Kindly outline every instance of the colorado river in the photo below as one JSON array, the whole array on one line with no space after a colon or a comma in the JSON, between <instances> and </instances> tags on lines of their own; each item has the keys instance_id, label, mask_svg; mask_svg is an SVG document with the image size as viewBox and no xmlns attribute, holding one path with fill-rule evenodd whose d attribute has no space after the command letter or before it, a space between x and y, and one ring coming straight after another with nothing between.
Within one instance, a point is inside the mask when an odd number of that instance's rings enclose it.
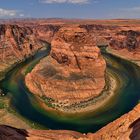
<instances>
[{"instance_id":1,"label":"colorado river","mask_svg":"<svg viewBox=\"0 0 140 140\"><path fill-rule=\"evenodd\" d=\"M45 50L41 50L43 51L38 52L35 56L22 63L17 66L7 74L5 79L0 82L0 87L4 92L8 93L12 96L11 101L11 107L18 113L25 118L32 122L40 125L46 128L53 129L67 129L74 130L82 132L94 132L98 130L105 125L131 110L139 101L140 97L140 68L134 64L125 60L119 58L110 54L105 53L103 54L107 61L107 67L108 71L110 71L115 75L121 79L122 85L118 89L114 95L104 107L100 108L95 111L81 115L77 114L68 116L68 115L46 111L39 106L34 96L29 92L24 83L24 78L27 73L31 71L34 66L38 63L41 58L48 55L48 52Z\"/></svg>"}]
</instances>

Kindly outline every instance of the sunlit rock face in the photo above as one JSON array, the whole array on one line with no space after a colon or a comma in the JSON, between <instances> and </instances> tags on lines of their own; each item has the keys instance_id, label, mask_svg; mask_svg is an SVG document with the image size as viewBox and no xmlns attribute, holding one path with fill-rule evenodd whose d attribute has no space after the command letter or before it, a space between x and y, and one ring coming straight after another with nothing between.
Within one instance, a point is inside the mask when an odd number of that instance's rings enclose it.
<instances>
[{"instance_id":1,"label":"sunlit rock face","mask_svg":"<svg viewBox=\"0 0 140 140\"><path fill-rule=\"evenodd\" d=\"M60 29L55 35L51 43L52 49L49 57L41 61L34 69L31 73L27 75L26 80L26 84L31 91L35 94L41 97L45 97L52 98L56 105L58 101L63 103L62 106L69 106L77 102L85 101L90 99L99 95L104 87L105 83L105 79L104 77L106 65L105 61L102 57L99 49L96 45L95 38L94 34L88 34L87 30L84 29L77 26L68 26Z\"/></svg>"},{"instance_id":2,"label":"sunlit rock face","mask_svg":"<svg viewBox=\"0 0 140 140\"><path fill-rule=\"evenodd\" d=\"M32 55L39 49L42 47L42 44L38 41L34 35L34 34L31 28L27 27L21 27L17 25L0 25L0 60L0 73L5 72L13 65L23 60Z\"/></svg>"},{"instance_id":3,"label":"sunlit rock face","mask_svg":"<svg viewBox=\"0 0 140 140\"><path fill-rule=\"evenodd\" d=\"M14 128L9 126L1 125L0 126L0 139L3 140L78 140L76 139L84 140L88 140L88 138L82 134L78 132L63 130L55 130L57 131L53 130L26 130Z\"/></svg>"},{"instance_id":4,"label":"sunlit rock face","mask_svg":"<svg viewBox=\"0 0 140 140\"><path fill-rule=\"evenodd\" d=\"M110 47L116 50L122 55L130 55L130 58L140 58L139 49L140 37L138 31L128 30L131 27L123 27L127 30L117 29L114 27L105 27L101 25L82 25L79 27L64 27L60 30L57 28L47 25L45 30L44 26L40 26L32 28L14 25L0 25L0 70L4 71L4 69L21 60L41 47L36 41L39 42L36 38L50 42L53 38L52 45L51 57L46 58L39 63L32 72L26 77L26 81L27 85L32 92L41 97L49 97L55 100L63 101L77 102L97 96L100 92L104 84L104 79L105 63L102 57L101 57L99 49L95 46L95 35L97 40L99 38L104 38L110 41ZM140 140L139 130L140 132L140 105L137 105L131 112L114 121L103 128L94 134L90 133L86 135L81 134L76 132L66 131L57 131L25 130L21 130L6 126L0 126L0 137L2 140L11 139L15 139L19 140L24 139L35 140L39 139L42 140L50 139L71 140L77 139L82 140L119 140L124 140L128 139L132 140ZM53 39L54 34L58 31L58 32ZM66 107L68 102L65 105ZM89 36L89 32L91 33ZM74 42L71 40L75 40Z\"/></svg>"},{"instance_id":5,"label":"sunlit rock face","mask_svg":"<svg viewBox=\"0 0 140 140\"><path fill-rule=\"evenodd\" d=\"M49 42L50 43L54 35L61 27L60 25L36 25L34 26L33 27L33 31L35 32L35 36L40 40Z\"/></svg>"},{"instance_id":6,"label":"sunlit rock face","mask_svg":"<svg viewBox=\"0 0 140 140\"><path fill-rule=\"evenodd\" d=\"M7 58L9 57L15 57L20 60L21 59L31 54L36 50L41 47L40 45L35 38L35 37L32 30L28 27L20 27L16 25L0 25L0 39L1 45L0 43L1 52L3 55L0 55L1 58L3 56L3 60L9 59Z\"/></svg>"},{"instance_id":7,"label":"sunlit rock face","mask_svg":"<svg viewBox=\"0 0 140 140\"><path fill-rule=\"evenodd\" d=\"M111 51L115 54L117 54L125 58L126 59L132 60L136 61L140 59L140 30L136 28L137 29L133 28L132 30L129 30L129 28L125 28L127 29L116 32L116 34L112 36L112 37L109 44L110 51Z\"/></svg>"},{"instance_id":8,"label":"sunlit rock face","mask_svg":"<svg viewBox=\"0 0 140 140\"><path fill-rule=\"evenodd\" d=\"M105 66L105 62L102 57L99 49L96 45L95 36L91 34L88 34L88 33L85 29L77 27L63 27L65 28L61 28L59 31L55 36L52 42L52 47L51 56L61 65L69 67L69 72L74 71L78 71L82 72L85 76L98 77L103 77L104 75L104 68L106 68L101 66ZM98 69L99 71L96 70Z\"/></svg>"}]
</instances>

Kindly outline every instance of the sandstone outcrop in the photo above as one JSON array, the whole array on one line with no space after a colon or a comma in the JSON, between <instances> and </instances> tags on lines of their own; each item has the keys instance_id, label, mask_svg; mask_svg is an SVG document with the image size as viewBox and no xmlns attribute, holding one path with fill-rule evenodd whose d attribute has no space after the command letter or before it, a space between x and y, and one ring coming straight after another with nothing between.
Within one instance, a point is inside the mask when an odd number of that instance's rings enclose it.
<instances>
[{"instance_id":1,"label":"sandstone outcrop","mask_svg":"<svg viewBox=\"0 0 140 140\"><path fill-rule=\"evenodd\" d=\"M46 43L50 43L54 35L58 30L61 26L57 25L39 25L37 24L36 26L34 25L13 24L1 24L0 27L0 61L1 59L0 66L0 77L2 77L7 70L8 70L14 65L19 62L24 60L35 53L38 50L43 47Z\"/></svg>"},{"instance_id":2,"label":"sandstone outcrop","mask_svg":"<svg viewBox=\"0 0 140 140\"><path fill-rule=\"evenodd\" d=\"M17 25L0 25L0 60L0 72L2 76L4 71L5 72L13 65L23 60L32 55L39 49L42 47L42 44L36 39L32 30L28 27L21 27Z\"/></svg>"},{"instance_id":3,"label":"sandstone outcrop","mask_svg":"<svg viewBox=\"0 0 140 140\"><path fill-rule=\"evenodd\" d=\"M60 130L54 131L56 130L29 130L17 129L9 126L1 125L0 128L0 139L3 140L57 140L55 139L60 140L75 140L77 139L86 140L84 135L80 133L72 131Z\"/></svg>"},{"instance_id":4,"label":"sandstone outcrop","mask_svg":"<svg viewBox=\"0 0 140 140\"><path fill-rule=\"evenodd\" d=\"M45 97L52 100L54 105L59 107L61 102L61 106L66 107L72 106L76 103L88 100L99 95L103 89L105 84L105 77L104 77L106 65L105 61L101 55L99 48L96 45L95 38L94 34L88 34L87 30L84 29L77 26L73 26L71 27L64 27L59 30L55 35L51 43L52 45L51 54L52 55L45 60L40 62L31 73L26 76L26 84L32 93L38 95L43 98Z\"/></svg>"},{"instance_id":5,"label":"sandstone outcrop","mask_svg":"<svg viewBox=\"0 0 140 140\"><path fill-rule=\"evenodd\" d=\"M20 60L24 57L26 57L31 54L40 47L41 47L39 43L35 38L35 37L32 30L30 28L26 27L25 28L17 26L18 25L0 25L0 33L1 51L1 55L0 55L2 60L5 61L9 58L7 57L13 56L19 60ZM3 59L2 57L3 55ZM9 53L11 54L8 54Z\"/></svg>"}]
</instances>

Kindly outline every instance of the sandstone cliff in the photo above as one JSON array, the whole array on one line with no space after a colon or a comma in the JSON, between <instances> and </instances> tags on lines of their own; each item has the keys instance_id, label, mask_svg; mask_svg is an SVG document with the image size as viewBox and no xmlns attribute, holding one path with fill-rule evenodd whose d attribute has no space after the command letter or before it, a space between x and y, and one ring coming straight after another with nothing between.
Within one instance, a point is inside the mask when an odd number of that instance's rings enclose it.
<instances>
[{"instance_id":1,"label":"sandstone cliff","mask_svg":"<svg viewBox=\"0 0 140 140\"><path fill-rule=\"evenodd\" d=\"M44 43L50 43L54 35L58 30L61 26L57 25L33 25L15 24L1 24L0 27L0 61L1 59L0 66L0 77L12 66L17 63L18 63L23 60L32 55L38 50L44 46Z\"/></svg>"},{"instance_id":2,"label":"sandstone cliff","mask_svg":"<svg viewBox=\"0 0 140 140\"><path fill-rule=\"evenodd\" d=\"M61 27L60 25L54 25L48 24L50 25L34 25L33 27L31 26L33 29L34 33L37 39L38 38L40 40L49 42L50 43L54 35Z\"/></svg>"},{"instance_id":3,"label":"sandstone cliff","mask_svg":"<svg viewBox=\"0 0 140 140\"><path fill-rule=\"evenodd\" d=\"M0 73L5 72L13 65L32 55L39 49L42 47L42 44L36 39L32 30L28 27L21 27L17 25L0 25L0 60Z\"/></svg>"},{"instance_id":4,"label":"sandstone cliff","mask_svg":"<svg viewBox=\"0 0 140 140\"><path fill-rule=\"evenodd\" d=\"M128 59L134 61L139 61L140 59L140 29L139 31L136 27L136 29L128 30L130 28L123 30L122 30L118 32L116 32L116 33L112 38L109 44L109 47L110 51L111 51L119 55L125 57L123 58Z\"/></svg>"},{"instance_id":5,"label":"sandstone cliff","mask_svg":"<svg viewBox=\"0 0 140 140\"><path fill-rule=\"evenodd\" d=\"M139 140L140 138L139 131L140 133L140 124L139 126L140 122L140 104L138 105L131 111L127 114L123 115L123 116L116 120L104 127L100 130L94 134L88 134L89 137L93 140Z\"/></svg>"}]
</instances>

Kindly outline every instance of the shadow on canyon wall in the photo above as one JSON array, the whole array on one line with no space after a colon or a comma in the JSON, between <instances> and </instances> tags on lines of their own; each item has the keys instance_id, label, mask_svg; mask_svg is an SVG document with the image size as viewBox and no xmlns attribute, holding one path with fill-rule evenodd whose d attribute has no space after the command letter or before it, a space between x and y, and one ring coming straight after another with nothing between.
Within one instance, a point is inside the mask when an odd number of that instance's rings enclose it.
<instances>
[{"instance_id":1,"label":"shadow on canyon wall","mask_svg":"<svg viewBox=\"0 0 140 140\"><path fill-rule=\"evenodd\" d=\"M25 130L21 129L17 129L9 126L3 125L1 125L0 128L0 140L26 140L26 137L28 137L28 132Z\"/></svg>"},{"instance_id":2,"label":"shadow on canyon wall","mask_svg":"<svg viewBox=\"0 0 140 140\"><path fill-rule=\"evenodd\" d=\"M140 118L138 119L132 123L129 127L131 130L132 128L132 131L129 137L130 139L131 140L140 140Z\"/></svg>"}]
</instances>

